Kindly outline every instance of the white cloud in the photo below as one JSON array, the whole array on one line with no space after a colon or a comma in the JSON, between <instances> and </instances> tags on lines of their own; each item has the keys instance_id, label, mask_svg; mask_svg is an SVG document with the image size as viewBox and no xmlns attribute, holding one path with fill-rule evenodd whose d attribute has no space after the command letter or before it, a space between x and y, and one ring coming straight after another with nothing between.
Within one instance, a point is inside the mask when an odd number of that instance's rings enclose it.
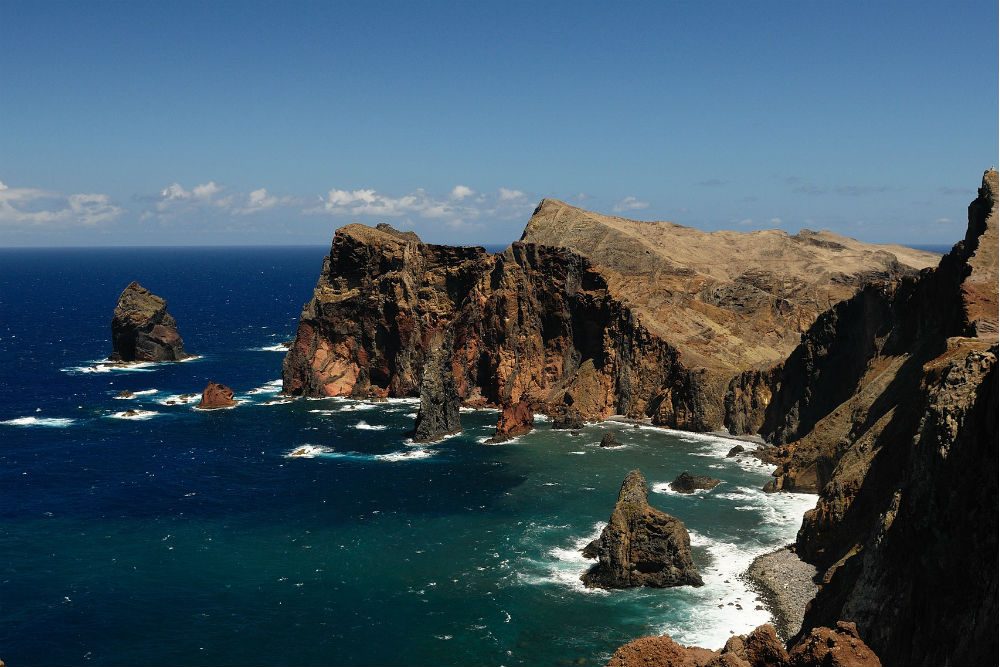
<instances>
[{"instance_id":1,"label":"white cloud","mask_svg":"<svg viewBox=\"0 0 1000 667\"><path fill-rule=\"evenodd\" d=\"M948 225L952 223L951 219L946 217L942 217L935 220L935 223L938 224L944 225Z\"/></svg>"},{"instance_id":2,"label":"white cloud","mask_svg":"<svg viewBox=\"0 0 1000 667\"><path fill-rule=\"evenodd\" d=\"M13 188L0 181L0 224L27 226L96 226L113 220L120 216L124 210L113 203L107 194L85 193L65 195L34 188Z\"/></svg>"},{"instance_id":3,"label":"white cloud","mask_svg":"<svg viewBox=\"0 0 1000 667\"><path fill-rule=\"evenodd\" d=\"M739 221L737 224L741 226L750 226L754 224L754 220L750 218L746 218Z\"/></svg>"},{"instance_id":4,"label":"white cloud","mask_svg":"<svg viewBox=\"0 0 1000 667\"><path fill-rule=\"evenodd\" d=\"M482 225L484 220L521 218L530 211L531 205L523 191L501 187L496 194L476 194L472 189L459 185L454 188L444 197L431 195L422 188L400 196L387 195L370 188L347 190L334 188L321 198L317 206L305 209L304 213L325 214L337 216L377 218L382 217L408 220L421 219L436 221L454 229Z\"/></svg>"},{"instance_id":5,"label":"white cloud","mask_svg":"<svg viewBox=\"0 0 1000 667\"><path fill-rule=\"evenodd\" d=\"M463 185L457 185L452 189L451 198L455 200L460 201L475 194L475 191L468 187Z\"/></svg>"},{"instance_id":6,"label":"white cloud","mask_svg":"<svg viewBox=\"0 0 1000 667\"><path fill-rule=\"evenodd\" d=\"M613 209L616 212L632 211L646 209L649 207L649 202L640 200L633 196L627 196L618 202Z\"/></svg>"},{"instance_id":7,"label":"white cloud","mask_svg":"<svg viewBox=\"0 0 1000 667\"><path fill-rule=\"evenodd\" d=\"M270 194L266 188L258 188L248 193L230 192L213 180L195 186L189 190L175 182L161 190L152 209L142 213L142 220L154 217L164 220L178 217L182 215L213 210L234 215L245 215L267 210L283 205L291 205L297 202L293 197L280 197Z\"/></svg>"},{"instance_id":8,"label":"white cloud","mask_svg":"<svg viewBox=\"0 0 1000 667\"><path fill-rule=\"evenodd\" d=\"M784 223L780 217L774 217L770 219L769 223L774 226L780 226Z\"/></svg>"}]
</instances>

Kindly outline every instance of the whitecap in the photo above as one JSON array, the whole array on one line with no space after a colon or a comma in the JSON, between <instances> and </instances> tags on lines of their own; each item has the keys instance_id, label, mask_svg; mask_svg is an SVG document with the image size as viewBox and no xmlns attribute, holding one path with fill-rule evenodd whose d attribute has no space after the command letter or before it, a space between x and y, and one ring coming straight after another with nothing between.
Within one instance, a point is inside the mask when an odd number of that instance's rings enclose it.
<instances>
[{"instance_id":1,"label":"whitecap","mask_svg":"<svg viewBox=\"0 0 1000 667\"><path fill-rule=\"evenodd\" d=\"M117 395L112 398L119 400L132 400L140 396L152 395L157 393L160 391L156 389L149 389L145 390L129 391L127 395Z\"/></svg>"},{"instance_id":2,"label":"whitecap","mask_svg":"<svg viewBox=\"0 0 1000 667\"><path fill-rule=\"evenodd\" d=\"M385 430L389 427L385 425L372 425L363 420L354 425L354 429L365 430Z\"/></svg>"},{"instance_id":3,"label":"whitecap","mask_svg":"<svg viewBox=\"0 0 1000 667\"><path fill-rule=\"evenodd\" d=\"M557 585L569 588L577 592L608 595L609 591L598 588L585 587L580 577L596 562L583 556L582 551L585 547L600 536L607 522L596 522L589 534L574 539L569 545L551 548L546 551L544 560L540 562L528 559L533 568L543 570L540 574L520 571L517 578L532 585ZM529 532L537 532L538 528Z\"/></svg>"},{"instance_id":4,"label":"whitecap","mask_svg":"<svg viewBox=\"0 0 1000 667\"><path fill-rule=\"evenodd\" d=\"M333 453L331 448L318 445L304 444L288 452L284 456L287 458L313 458L319 455Z\"/></svg>"},{"instance_id":5,"label":"whitecap","mask_svg":"<svg viewBox=\"0 0 1000 667\"><path fill-rule=\"evenodd\" d=\"M282 387L282 380L281 379L270 381L259 387L250 390L245 393L252 395L266 393L276 393L281 391Z\"/></svg>"},{"instance_id":6,"label":"whitecap","mask_svg":"<svg viewBox=\"0 0 1000 667\"><path fill-rule=\"evenodd\" d=\"M126 411L117 412L105 415L110 418L129 420L146 420L161 414L161 413L155 411L141 410L130 410Z\"/></svg>"},{"instance_id":7,"label":"whitecap","mask_svg":"<svg viewBox=\"0 0 1000 667\"><path fill-rule=\"evenodd\" d=\"M395 462L425 459L434 456L436 452L424 448L420 448L383 454L373 455L374 460L386 462Z\"/></svg>"},{"instance_id":8,"label":"whitecap","mask_svg":"<svg viewBox=\"0 0 1000 667\"><path fill-rule=\"evenodd\" d=\"M200 401L202 395L194 393L190 393L186 394L175 394L167 396L158 400L157 403L164 406L185 405Z\"/></svg>"},{"instance_id":9,"label":"whitecap","mask_svg":"<svg viewBox=\"0 0 1000 667\"><path fill-rule=\"evenodd\" d=\"M268 352L279 352L284 353L289 351L291 344L290 342L288 343L282 343L266 346L249 348L249 351Z\"/></svg>"},{"instance_id":10,"label":"whitecap","mask_svg":"<svg viewBox=\"0 0 1000 667\"><path fill-rule=\"evenodd\" d=\"M268 406L281 405L290 403L295 402L289 398L281 398L277 399L266 401L259 405Z\"/></svg>"},{"instance_id":11,"label":"whitecap","mask_svg":"<svg viewBox=\"0 0 1000 667\"><path fill-rule=\"evenodd\" d=\"M49 418L29 416L0 421L0 424L11 426L29 427L34 426L56 428L65 428L74 424L76 420L71 418Z\"/></svg>"}]
</instances>

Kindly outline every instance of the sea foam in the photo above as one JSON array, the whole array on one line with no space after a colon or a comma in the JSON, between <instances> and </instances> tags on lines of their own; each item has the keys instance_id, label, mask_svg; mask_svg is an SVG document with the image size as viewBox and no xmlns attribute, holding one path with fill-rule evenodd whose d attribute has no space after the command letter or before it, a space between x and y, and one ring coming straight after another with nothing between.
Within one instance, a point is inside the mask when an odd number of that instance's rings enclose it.
<instances>
[{"instance_id":1,"label":"sea foam","mask_svg":"<svg viewBox=\"0 0 1000 667\"><path fill-rule=\"evenodd\" d=\"M29 416L0 421L0 424L9 426L30 427L38 427L65 428L73 425L76 420L71 418L49 418Z\"/></svg>"}]
</instances>

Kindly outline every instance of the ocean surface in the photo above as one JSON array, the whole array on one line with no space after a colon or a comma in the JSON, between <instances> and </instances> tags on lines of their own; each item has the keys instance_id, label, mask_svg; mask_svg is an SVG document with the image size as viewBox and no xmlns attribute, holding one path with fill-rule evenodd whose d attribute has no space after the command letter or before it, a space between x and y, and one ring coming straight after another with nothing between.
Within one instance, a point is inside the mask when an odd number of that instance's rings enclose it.
<instances>
[{"instance_id":1,"label":"ocean surface","mask_svg":"<svg viewBox=\"0 0 1000 667\"><path fill-rule=\"evenodd\" d=\"M620 644L639 636L668 631L681 642L715 646L770 619L740 575L754 556L792 541L804 510L814 505L814 496L762 493L767 467L724 457L733 443L719 438L608 423L586 427L577 436L545 425L510 444L485 446L497 416L491 411L463 412L464 433L434 445L414 446L405 438L417 408L414 401L283 400L279 395L283 342L292 338L300 309L311 293L326 248L0 250L0 656L11 665L598 665ZM579 552L608 519L624 476L640 468L652 485L651 503L687 522L705 587L607 592L584 589L578 578L588 565ZM120 291L133 279L167 299L189 352L200 355L191 361L118 370L101 364L110 352L110 318ZM200 392L209 379L234 387L241 403L232 409L200 413L178 396ZM665 484L684 470L723 479L713 491L687 496L669 493ZM602 450L596 443L610 429L625 446ZM122 389L137 393L131 401L115 398ZM310 456L288 456L302 446Z\"/></svg>"}]
</instances>

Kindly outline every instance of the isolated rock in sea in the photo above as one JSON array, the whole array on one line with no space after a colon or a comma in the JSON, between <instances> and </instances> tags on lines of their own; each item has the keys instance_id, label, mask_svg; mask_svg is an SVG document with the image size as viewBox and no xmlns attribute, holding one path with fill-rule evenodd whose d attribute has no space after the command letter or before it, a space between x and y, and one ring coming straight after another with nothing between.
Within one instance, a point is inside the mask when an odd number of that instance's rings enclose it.
<instances>
[{"instance_id":1,"label":"isolated rock in sea","mask_svg":"<svg viewBox=\"0 0 1000 667\"><path fill-rule=\"evenodd\" d=\"M683 472L669 484L670 488L676 492L688 494L693 493L697 490L709 490L718 485L722 481L711 477L700 475L692 475L687 471Z\"/></svg>"},{"instance_id":2,"label":"isolated rock in sea","mask_svg":"<svg viewBox=\"0 0 1000 667\"><path fill-rule=\"evenodd\" d=\"M234 406L237 404L233 397L234 393L232 389L225 385L214 382L209 382L203 392L201 400L197 407L204 410L226 408Z\"/></svg>"},{"instance_id":3,"label":"isolated rock in sea","mask_svg":"<svg viewBox=\"0 0 1000 667\"><path fill-rule=\"evenodd\" d=\"M149 362L178 361L190 356L185 352L175 319L166 311L166 301L135 282L127 286L118 299L112 322L112 333L113 351L110 357L111 361L131 362L144 361Z\"/></svg>"},{"instance_id":4,"label":"isolated rock in sea","mask_svg":"<svg viewBox=\"0 0 1000 667\"><path fill-rule=\"evenodd\" d=\"M602 436L600 443L600 447L608 448L609 447L617 447L622 445L615 437L614 433L608 432Z\"/></svg>"},{"instance_id":5,"label":"isolated rock in sea","mask_svg":"<svg viewBox=\"0 0 1000 667\"><path fill-rule=\"evenodd\" d=\"M121 390L114 398L121 399L131 399L135 398L135 394L128 390Z\"/></svg>"},{"instance_id":6,"label":"isolated rock in sea","mask_svg":"<svg viewBox=\"0 0 1000 667\"><path fill-rule=\"evenodd\" d=\"M825 627L818 629L787 651L778 638L773 627L767 624L760 626L747 635L731 637L722 649L714 651L703 648L682 646L668 636L648 637L637 639L617 649L607 663L607 667L881 667L881 663L875 654L858 636L851 623L837 622L835 631Z\"/></svg>"},{"instance_id":7,"label":"isolated rock in sea","mask_svg":"<svg viewBox=\"0 0 1000 667\"><path fill-rule=\"evenodd\" d=\"M737 445L732 447L727 454L727 458L732 457L744 452L745 448L741 445Z\"/></svg>"},{"instance_id":8,"label":"isolated rock in sea","mask_svg":"<svg viewBox=\"0 0 1000 667\"><path fill-rule=\"evenodd\" d=\"M571 408L564 408L556 412L552 417L551 428L555 430L576 430L581 429L586 425L582 415L578 410Z\"/></svg>"},{"instance_id":9,"label":"isolated rock in sea","mask_svg":"<svg viewBox=\"0 0 1000 667\"><path fill-rule=\"evenodd\" d=\"M692 560L689 535L684 522L648 505L648 484L639 470L632 470L622 484L614 510L600 537L585 548L584 556L598 557L599 561L581 577L587 587L613 588L625 588L641 586L668 587L688 585L701 586L703 581Z\"/></svg>"},{"instance_id":10,"label":"isolated rock in sea","mask_svg":"<svg viewBox=\"0 0 1000 667\"><path fill-rule=\"evenodd\" d=\"M454 375L451 368L450 344L446 341L431 351L423 370L420 392L420 406L416 419L412 438L416 442L431 442L462 431L460 416L460 399L457 393Z\"/></svg>"},{"instance_id":11,"label":"isolated rock in sea","mask_svg":"<svg viewBox=\"0 0 1000 667\"><path fill-rule=\"evenodd\" d=\"M533 429L534 417L531 405L525 399L514 404L505 406L500 413L495 433L487 442L493 443L504 442L529 432Z\"/></svg>"}]
</instances>

